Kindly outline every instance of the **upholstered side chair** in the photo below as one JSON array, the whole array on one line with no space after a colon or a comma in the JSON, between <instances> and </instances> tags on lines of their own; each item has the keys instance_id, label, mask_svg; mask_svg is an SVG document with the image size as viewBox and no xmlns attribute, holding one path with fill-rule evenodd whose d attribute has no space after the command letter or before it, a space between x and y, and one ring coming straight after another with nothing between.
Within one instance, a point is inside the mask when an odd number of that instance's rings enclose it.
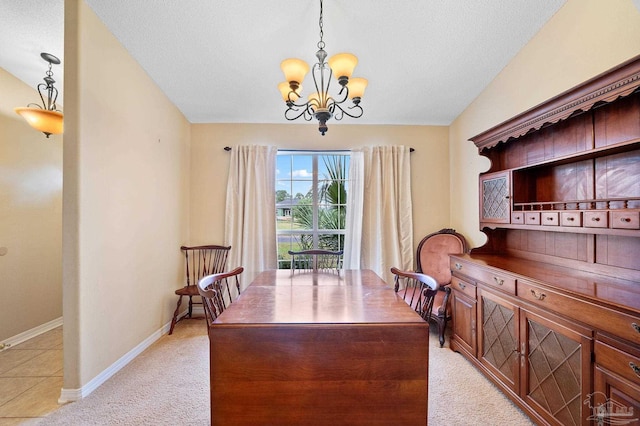
<instances>
[{"instance_id":1,"label":"upholstered side chair","mask_svg":"<svg viewBox=\"0 0 640 426\"><path fill-rule=\"evenodd\" d=\"M417 248L417 272L426 274L434 278L440 286L434 301L434 306L428 320L435 322L438 326L438 331L440 347L444 346L446 325L451 318L450 297L451 290L450 286L451 280L450 260L448 255L465 253L469 250L465 237L452 229L447 228L428 235L421 240Z\"/></svg>"}]
</instances>

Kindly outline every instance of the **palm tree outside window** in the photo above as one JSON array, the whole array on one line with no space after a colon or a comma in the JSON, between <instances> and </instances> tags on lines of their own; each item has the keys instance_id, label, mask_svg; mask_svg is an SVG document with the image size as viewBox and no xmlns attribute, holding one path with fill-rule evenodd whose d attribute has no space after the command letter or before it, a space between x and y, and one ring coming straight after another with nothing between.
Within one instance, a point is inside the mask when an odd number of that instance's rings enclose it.
<instances>
[{"instance_id":1,"label":"palm tree outside window","mask_svg":"<svg viewBox=\"0 0 640 426\"><path fill-rule=\"evenodd\" d=\"M343 250L344 244L349 162L350 154L346 152L278 151L276 162L276 225L278 260L278 269L290 269L290 257L287 252L311 249Z\"/></svg>"}]
</instances>

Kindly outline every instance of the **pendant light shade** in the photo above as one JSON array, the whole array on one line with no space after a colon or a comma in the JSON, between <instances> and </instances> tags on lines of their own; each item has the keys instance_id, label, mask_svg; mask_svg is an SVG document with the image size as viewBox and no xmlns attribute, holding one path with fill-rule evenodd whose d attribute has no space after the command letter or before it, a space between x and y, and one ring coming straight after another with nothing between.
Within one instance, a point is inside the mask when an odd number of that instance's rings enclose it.
<instances>
[{"instance_id":1,"label":"pendant light shade","mask_svg":"<svg viewBox=\"0 0 640 426\"><path fill-rule=\"evenodd\" d=\"M358 62L358 58L354 55L349 53L339 53L329 58L328 63L332 71L335 78L339 80L345 77L350 79L356 66Z\"/></svg>"},{"instance_id":2,"label":"pendant light shade","mask_svg":"<svg viewBox=\"0 0 640 426\"><path fill-rule=\"evenodd\" d=\"M295 58L291 58L285 60L281 62L281 68L285 76L286 82L294 82L301 83L308 72L310 68L308 64L302 60Z\"/></svg>"},{"instance_id":3,"label":"pendant light shade","mask_svg":"<svg viewBox=\"0 0 640 426\"><path fill-rule=\"evenodd\" d=\"M349 97L353 99L362 98L363 95L368 83L367 79L359 77L350 79L347 85L349 90Z\"/></svg>"},{"instance_id":4,"label":"pendant light shade","mask_svg":"<svg viewBox=\"0 0 640 426\"><path fill-rule=\"evenodd\" d=\"M16 113L17 113L23 117L31 127L44 133L48 138L50 134L59 134L63 133L63 116L62 112L46 110L35 107L19 107L14 109Z\"/></svg>"}]
</instances>

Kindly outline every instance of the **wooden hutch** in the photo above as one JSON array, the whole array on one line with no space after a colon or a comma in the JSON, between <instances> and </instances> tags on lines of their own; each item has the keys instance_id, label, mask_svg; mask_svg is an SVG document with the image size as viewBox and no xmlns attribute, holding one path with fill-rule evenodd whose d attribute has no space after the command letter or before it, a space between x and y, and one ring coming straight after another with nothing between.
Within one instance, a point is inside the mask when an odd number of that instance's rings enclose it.
<instances>
[{"instance_id":1,"label":"wooden hutch","mask_svg":"<svg viewBox=\"0 0 640 426\"><path fill-rule=\"evenodd\" d=\"M453 327L451 348L468 358L538 424L640 424L640 239L640 56L627 62L501 124L472 138L480 153L491 161L491 168L479 178L480 229L486 233L489 242L469 254L451 256Z\"/></svg>"}]
</instances>

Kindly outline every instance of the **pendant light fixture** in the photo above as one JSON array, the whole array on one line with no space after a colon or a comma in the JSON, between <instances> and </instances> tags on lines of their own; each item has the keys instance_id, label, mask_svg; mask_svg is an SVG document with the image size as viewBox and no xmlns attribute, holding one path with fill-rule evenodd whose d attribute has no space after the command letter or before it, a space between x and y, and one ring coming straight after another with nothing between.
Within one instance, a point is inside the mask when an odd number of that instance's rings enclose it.
<instances>
[{"instance_id":1,"label":"pendant light fixture","mask_svg":"<svg viewBox=\"0 0 640 426\"><path fill-rule=\"evenodd\" d=\"M51 134L59 134L63 132L63 115L61 111L57 109L56 102L58 94L58 90L54 87L55 80L53 79L52 64L57 65L61 63L57 57L48 53L41 53L41 57L49 64L49 68L44 79L44 83L40 83L37 87L43 105L31 103L24 107L15 108L14 110L26 120L29 125L45 134L48 139Z\"/></svg>"},{"instance_id":2,"label":"pendant light fixture","mask_svg":"<svg viewBox=\"0 0 640 426\"><path fill-rule=\"evenodd\" d=\"M327 55L323 38L323 1L320 0L320 7L319 30L320 40L317 45L318 49L316 55L318 62L313 65L312 74L315 92L308 96L307 102L301 103L296 103L301 96L303 79L309 71L309 64L299 59L292 58L282 61L281 66L286 81L279 84L278 87L287 106L285 113L285 119L292 121L301 117L308 121L315 117L318 121L320 134L324 135L328 129L326 122L332 117L340 121L344 115L354 118L362 117L363 111L360 102L368 82L365 78L351 78L354 69L358 61L355 55L348 53L338 53L325 62ZM337 99L330 95L329 91L332 75L336 77L340 87ZM351 98L352 106L342 104Z\"/></svg>"}]
</instances>

